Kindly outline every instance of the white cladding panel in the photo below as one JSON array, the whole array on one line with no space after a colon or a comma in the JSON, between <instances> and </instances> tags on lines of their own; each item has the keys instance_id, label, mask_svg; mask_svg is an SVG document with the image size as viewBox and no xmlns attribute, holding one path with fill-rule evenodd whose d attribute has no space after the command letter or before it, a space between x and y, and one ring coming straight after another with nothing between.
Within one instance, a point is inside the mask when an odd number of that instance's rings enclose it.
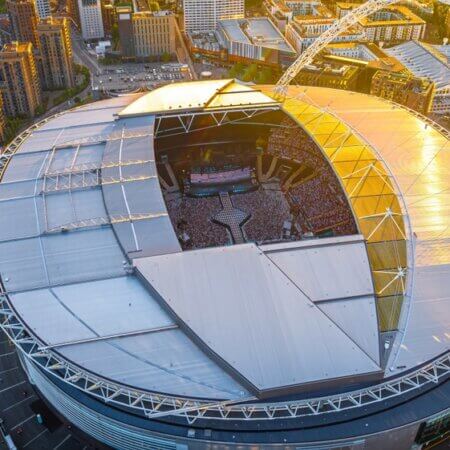
<instances>
[{"instance_id":1,"label":"white cladding panel","mask_svg":"<svg viewBox=\"0 0 450 450\"><path fill-rule=\"evenodd\" d=\"M378 365L352 339L321 311L317 305L305 296L298 286L257 247L251 243L237 246L207 249L139 259L134 261L136 267L177 316L220 360L261 391L282 389L320 380L327 380L361 375L379 370Z\"/></svg>"}]
</instances>

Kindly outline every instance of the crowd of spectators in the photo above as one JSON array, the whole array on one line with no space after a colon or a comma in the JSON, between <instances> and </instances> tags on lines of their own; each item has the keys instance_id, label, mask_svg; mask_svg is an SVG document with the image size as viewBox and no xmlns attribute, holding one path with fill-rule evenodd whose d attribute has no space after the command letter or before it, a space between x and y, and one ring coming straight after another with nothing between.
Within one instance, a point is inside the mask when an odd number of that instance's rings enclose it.
<instances>
[{"instance_id":1,"label":"crowd of spectators","mask_svg":"<svg viewBox=\"0 0 450 450\"><path fill-rule=\"evenodd\" d=\"M311 233L318 234L331 232L335 235L348 235L357 232L353 216L342 188L332 168L319 148L305 132L292 119L285 117L279 126L272 128L267 141L266 155L280 157L284 166L291 164L292 173L300 166L307 166L311 169L306 172L306 178L301 179L302 173L285 188L270 188L268 184L262 185L256 190L232 195L231 199L234 207L248 213L250 217L242 227L245 239L249 241L265 242L283 239L283 227L286 222L293 221L295 229L300 230L300 234ZM200 248L225 245L232 243L228 229L212 220L223 208L218 195L198 198L181 195L177 198L167 199L168 211L183 248ZM281 179L280 186L284 183Z\"/></svg>"},{"instance_id":2,"label":"crowd of spectators","mask_svg":"<svg viewBox=\"0 0 450 450\"><path fill-rule=\"evenodd\" d=\"M197 198L193 197L183 196L179 198L166 201L167 206L170 218L179 238L183 249L200 248L225 245L230 242L229 234L225 227L213 222L212 219L218 212L222 210L222 206L218 196Z\"/></svg>"},{"instance_id":3,"label":"crowd of spectators","mask_svg":"<svg viewBox=\"0 0 450 450\"><path fill-rule=\"evenodd\" d=\"M313 169L315 176L305 181L297 180L290 188L287 196L290 201L292 207L297 213L295 218L303 233L309 232L318 233L331 230L336 236L356 233L356 228L353 217L342 189L333 171L321 151L304 130L300 128L289 118L284 118L279 127L272 128L268 141L267 152L272 155L280 157L298 163L307 165Z\"/></svg>"},{"instance_id":4,"label":"crowd of spectators","mask_svg":"<svg viewBox=\"0 0 450 450\"><path fill-rule=\"evenodd\" d=\"M283 229L284 222L290 219L290 210L289 205L283 193L279 190L269 190L259 186L259 189L245 193L233 195L232 200L234 207L250 214L250 219L244 224L243 229L246 239L250 241L263 242L282 239Z\"/></svg>"}]
</instances>

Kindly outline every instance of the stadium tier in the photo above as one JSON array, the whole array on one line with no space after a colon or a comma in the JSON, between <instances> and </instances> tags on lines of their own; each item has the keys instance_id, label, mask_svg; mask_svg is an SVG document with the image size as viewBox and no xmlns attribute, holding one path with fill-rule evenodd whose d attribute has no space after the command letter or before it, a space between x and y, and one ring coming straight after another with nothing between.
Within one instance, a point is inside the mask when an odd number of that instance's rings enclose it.
<instances>
[{"instance_id":1,"label":"stadium tier","mask_svg":"<svg viewBox=\"0 0 450 450\"><path fill-rule=\"evenodd\" d=\"M128 95L86 105L46 119L17 136L0 157L0 325L15 345L27 376L54 409L83 431L110 447L121 449L181 450L232 449L307 449L402 450L429 440L449 422L450 178L450 145L447 133L432 122L392 103L366 95L322 88L290 86L284 98L276 97L272 86L251 87L232 79L170 84L149 93Z\"/></svg>"}]
</instances>

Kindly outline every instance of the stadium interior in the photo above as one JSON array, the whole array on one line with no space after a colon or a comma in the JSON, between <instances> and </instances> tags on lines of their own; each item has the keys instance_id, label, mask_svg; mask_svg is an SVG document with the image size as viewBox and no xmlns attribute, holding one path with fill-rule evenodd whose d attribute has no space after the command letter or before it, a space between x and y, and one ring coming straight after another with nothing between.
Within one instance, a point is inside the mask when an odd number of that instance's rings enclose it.
<instances>
[{"instance_id":1,"label":"stadium interior","mask_svg":"<svg viewBox=\"0 0 450 450\"><path fill-rule=\"evenodd\" d=\"M282 111L270 111L248 120L215 126L208 117L194 118L200 122L189 134L170 133L171 124L166 122L160 136L155 141L156 156L159 176L169 214L183 249L201 248L250 242L264 243L356 234L357 228L350 208L339 181L318 147L307 133Z\"/></svg>"}]
</instances>

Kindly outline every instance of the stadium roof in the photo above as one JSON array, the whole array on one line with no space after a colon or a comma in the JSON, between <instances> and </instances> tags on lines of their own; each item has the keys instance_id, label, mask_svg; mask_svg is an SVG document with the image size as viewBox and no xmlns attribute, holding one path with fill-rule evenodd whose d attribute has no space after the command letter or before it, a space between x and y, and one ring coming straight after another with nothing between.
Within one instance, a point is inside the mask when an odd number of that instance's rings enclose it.
<instances>
[{"instance_id":1,"label":"stadium roof","mask_svg":"<svg viewBox=\"0 0 450 450\"><path fill-rule=\"evenodd\" d=\"M325 110L357 132L360 137L377 152L392 176L400 197L406 222L409 274L405 282L405 297L399 324L400 338L396 340L388 366L388 373L397 372L428 361L436 355L448 351L450 339L450 293L450 142L447 137L415 115L401 107L375 97L338 90L311 88L290 88L290 94L317 108Z\"/></svg>"},{"instance_id":2,"label":"stadium roof","mask_svg":"<svg viewBox=\"0 0 450 450\"><path fill-rule=\"evenodd\" d=\"M278 104L275 100L240 82L232 80L213 80L199 83L189 83L189 82L169 84L146 94L118 113L119 117L129 117L152 114L167 114L192 111L210 111L229 108L244 107L254 107L273 105Z\"/></svg>"},{"instance_id":3,"label":"stadium roof","mask_svg":"<svg viewBox=\"0 0 450 450\"><path fill-rule=\"evenodd\" d=\"M393 292L382 300L398 307L397 296L403 301L399 335L388 367L398 371L411 368L448 349L450 273L449 142L439 131L400 107L372 97L329 89L291 87L282 108L318 142L341 180L359 223L361 235L257 247L254 243L182 253L167 213L157 178L153 143L155 111L148 96L165 97L155 92L141 96L129 96L98 102L61 114L38 127L21 144L3 171L0 186L0 274L13 310L42 347L87 372L125 386L179 396L237 400L299 391L326 383L327 387L379 376L380 364L377 307L381 289ZM212 104L227 89L249 91L236 83L221 80L162 88L202 93L200 103ZM262 100L278 106L270 97L273 88L263 88L267 95L255 91L256 105ZM385 262L400 262L393 272L385 270ZM407 278L397 272L407 266Z\"/></svg>"}]
</instances>

